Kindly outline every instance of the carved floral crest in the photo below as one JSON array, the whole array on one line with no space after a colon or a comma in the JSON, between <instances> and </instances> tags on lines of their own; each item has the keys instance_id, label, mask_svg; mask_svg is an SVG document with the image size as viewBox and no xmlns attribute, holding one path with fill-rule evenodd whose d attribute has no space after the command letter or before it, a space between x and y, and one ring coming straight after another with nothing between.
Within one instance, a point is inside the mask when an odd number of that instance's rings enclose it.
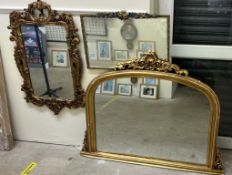
<instances>
[{"instance_id":1,"label":"carved floral crest","mask_svg":"<svg viewBox=\"0 0 232 175\"><path fill-rule=\"evenodd\" d=\"M140 58L135 59L131 59L131 60L119 63L115 68L116 71L121 70L147 70L164 72L175 73L179 75L188 76L188 71L184 69L180 69L180 68L178 65L169 63L169 62L165 60L159 59L156 53L157 52L149 52L145 54Z\"/></svg>"},{"instance_id":2,"label":"carved floral crest","mask_svg":"<svg viewBox=\"0 0 232 175\"><path fill-rule=\"evenodd\" d=\"M112 18L118 18L122 20L126 20L130 18L153 18L156 16L146 13L139 13L127 12L123 10L123 11L116 12L104 13L97 13L97 17Z\"/></svg>"}]
</instances>

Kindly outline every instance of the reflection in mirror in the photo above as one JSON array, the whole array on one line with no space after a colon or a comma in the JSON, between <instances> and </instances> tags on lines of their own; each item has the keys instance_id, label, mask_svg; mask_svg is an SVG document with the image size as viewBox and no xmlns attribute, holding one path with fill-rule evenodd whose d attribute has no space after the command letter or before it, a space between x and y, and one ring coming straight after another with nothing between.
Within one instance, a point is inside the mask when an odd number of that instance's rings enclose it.
<instances>
[{"instance_id":1,"label":"reflection in mirror","mask_svg":"<svg viewBox=\"0 0 232 175\"><path fill-rule=\"evenodd\" d=\"M34 25L24 24L20 26L23 37L26 54L27 62L29 69L31 81L34 92L37 96L44 97L48 97L66 99L74 99L74 93L72 77L70 64L68 50L66 35L67 35L66 29L62 26L54 25L46 25L42 26Z\"/></svg>"},{"instance_id":2,"label":"reflection in mirror","mask_svg":"<svg viewBox=\"0 0 232 175\"><path fill-rule=\"evenodd\" d=\"M208 99L202 92L187 86L171 81L162 79L158 79L154 77L137 77L137 83L131 84L131 77L122 78L107 80L100 84L96 90L95 97L96 140L97 144L96 146L98 151L140 156L145 157L150 157L167 160L201 164L207 164L209 131L210 125L210 107Z\"/></svg>"},{"instance_id":3,"label":"reflection in mirror","mask_svg":"<svg viewBox=\"0 0 232 175\"><path fill-rule=\"evenodd\" d=\"M117 63L133 58L139 58L143 56L145 52L151 51L156 52L160 58L165 60L169 60L169 43L168 45L169 35L168 31L169 25L169 17L153 17L148 14L143 14L135 13L136 15L125 14L125 19L119 19L120 13L115 12L111 14L103 14L94 16L92 15L85 15L81 16L82 27L88 68L103 68L107 69L115 67ZM113 15L118 14L118 17Z\"/></svg>"}]
</instances>

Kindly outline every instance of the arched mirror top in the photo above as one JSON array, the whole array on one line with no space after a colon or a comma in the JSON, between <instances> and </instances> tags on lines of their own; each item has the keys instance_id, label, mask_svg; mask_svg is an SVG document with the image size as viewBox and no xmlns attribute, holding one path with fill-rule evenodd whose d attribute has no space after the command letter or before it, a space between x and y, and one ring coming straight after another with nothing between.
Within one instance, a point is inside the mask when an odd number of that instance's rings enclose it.
<instances>
[{"instance_id":1,"label":"arched mirror top","mask_svg":"<svg viewBox=\"0 0 232 175\"><path fill-rule=\"evenodd\" d=\"M82 68L82 63L79 49L78 49L80 41L74 22L72 15L65 13L58 14L57 11L51 9L50 5L43 1L39 0L28 5L28 8L23 11L13 11L10 15L10 26L7 28L11 29L11 35L10 40L16 42L15 53L15 57L16 63L24 81L23 82L22 89L26 94L25 100L39 106L47 105L56 115L65 107L72 108L83 107L85 104L85 93L81 86Z\"/></svg>"},{"instance_id":2,"label":"arched mirror top","mask_svg":"<svg viewBox=\"0 0 232 175\"><path fill-rule=\"evenodd\" d=\"M187 70L182 69L177 65L159 59L155 53L149 52L139 59L134 59L118 64L114 71L102 74L93 80L89 85L87 91L87 104L86 108L87 116L87 129L84 146L81 154L85 156L128 162L138 164L172 168L214 174L223 174L223 170L220 157L217 151L216 139L218 130L219 116L219 102L216 94L209 86L196 79L189 77Z\"/></svg>"}]
</instances>

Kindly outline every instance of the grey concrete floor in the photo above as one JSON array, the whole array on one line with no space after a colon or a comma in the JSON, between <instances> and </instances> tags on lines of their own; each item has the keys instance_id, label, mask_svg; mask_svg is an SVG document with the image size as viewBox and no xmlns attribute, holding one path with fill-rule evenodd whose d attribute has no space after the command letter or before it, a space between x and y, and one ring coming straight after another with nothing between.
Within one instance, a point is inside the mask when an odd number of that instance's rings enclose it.
<instances>
[{"instance_id":1,"label":"grey concrete floor","mask_svg":"<svg viewBox=\"0 0 232 175\"><path fill-rule=\"evenodd\" d=\"M70 66L69 68L49 67L49 69L47 69L47 73L48 79L50 86L51 89L62 87L63 88L59 90L56 92L56 96L57 94L59 98L68 99L72 99L74 98L74 94L72 76ZM46 91L46 87L44 75L42 68L30 68L30 75L32 83L32 85L36 95L40 95L44 93Z\"/></svg>"},{"instance_id":2,"label":"grey concrete floor","mask_svg":"<svg viewBox=\"0 0 232 175\"><path fill-rule=\"evenodd\" d=\"M15 147L10 151L0 151L0 175L18 175L32 162L36 162L37 166L31 171L29 175L199 175L198 173L194 173L164 169L152 167L109 161L94 159L79 156L80 147L67 146L59 145L48 144L29 142L23 142L17 141ZM232 150L222 150L222 157L225 167L226 175L232 175Z\"/></svg>"}]
</instances>

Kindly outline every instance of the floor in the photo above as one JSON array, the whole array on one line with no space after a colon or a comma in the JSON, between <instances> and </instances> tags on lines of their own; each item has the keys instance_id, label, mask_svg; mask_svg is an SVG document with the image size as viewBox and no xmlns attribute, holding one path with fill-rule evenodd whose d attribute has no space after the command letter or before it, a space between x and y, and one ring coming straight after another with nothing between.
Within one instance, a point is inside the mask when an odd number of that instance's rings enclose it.
<instances>
[{"instance_id":1,"label":"floor","mask_svg":"<svg viewBox=\"0 0 232 175\"><path fill-rule=\"evenodd\" d=\"M29 142L25 142L17 141L14 148L10 152L4 151L0 151L0 175L18 175L32 162L36 162L37 166L28 174L31 175L199 175L198 173L194 173L164 169L152 167L122 163L117 162L94 159L79 156L80 147L67 146L59 145L48 144ZM224 163L226 175L232 175L232 150L221 150L222 158Z\"/></svg>"},{"instance_id":2,"label":"floor","mask_svg":"<svg viewBox=\"0 0 232 175\"><path fill-rule=\"evenodd\" d=\"M96 102L95 108L96 110L96 117L97 147L99 151L138 155L149 157L156 157L168 160L182 161L187 162L192 162L205 165L207 156L208 133L210 112L210 107L207 100L203 94L191 88L180 86L176 90L174 98L170 99L155 99L155 100L136 97L137 96L122 96L118 95L114 96L110 95L96 94L95 98Z\"/></svg>"},{"instance_id":3,"label":"floor","mask_svg":"<svg viewBox=\"0 0 232 175\"><path fill-rule=\"evenodd\" d=\"M74 94L72 76L70 67L66 68L53 67L49 67L47 70L47 74L49 83L51 89L59 88L62 87L62 89L58 90L57 90L56 94L59 98L68 99L72 99L74 98ZM44 75L42 68L31 68L30 70L30 74L33 88L35 92L35 94L40 96L41 95L45 92L46 92L46 87Z\"/></svg>"}]
</instances>

